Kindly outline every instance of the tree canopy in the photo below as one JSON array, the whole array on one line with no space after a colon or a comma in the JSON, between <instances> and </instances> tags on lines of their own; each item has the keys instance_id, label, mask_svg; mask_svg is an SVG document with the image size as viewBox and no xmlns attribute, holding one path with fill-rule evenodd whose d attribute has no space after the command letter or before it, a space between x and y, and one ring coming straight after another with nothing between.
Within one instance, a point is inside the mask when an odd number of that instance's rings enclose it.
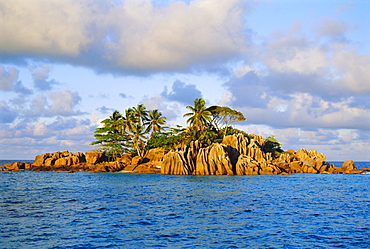
<instances>
[{"instance_id":1,"label":"tree canopy","mask_svg":"<svg viewBox=\"0 0 370 249\"><path fill-rule=\"evenodd\" d=\"M140 104L136 107L128 108L123 115L116 111L113 112L112 116L102 121L102 127L97 128L94 134L96 140L90 144L95 145L100 145L102 150L113 158L119 157L125 152L130 152L134 151L134 153L140 156L144 156L147 140L154 135L153 134L161 131L166 123L166 117L163 117L161 112L157 110L150 110L149 112L143 104Z\"/></svg>"},{"instance_id":2,"label":"tree canopy","mask_svg":"<svg viewBox=\"0 0 370 249\"><path fill-rule=\"evenodd\" d=\"M242 113L238 111L232 109L228 107L216 106L212 106L206 109L211 112L213 119L212 121L217 128L221 125L222 126L223 124L224 128L224 135L226 135L228 127L232 124L232 123L237 122L245 121L246 119Z\"/></svg>"},{"instance_id":3,"label":"tree canopy","mask_svg":"<svg viewBox=\"0 0 370 249\"><path fill-rule=\"evenodd\" d=\"M188 127L182 127L178 125L174 127L166 127L166 119L159 110L149 110L142 104L126 109L122 114L118 111L114 111L110 117L101 121L102 126L96 129L94 136L96 140L90 144L101 146L100 149L113 159L119 157L124 153L129 153L143 157L148 149L160 147L166 150L173 150L188 144L192 141L198 140L204 145L209 145L215 142L221 142L224 136L234 134L243 134L248 137L248 134L231 126L231 124L247 120L241 112L234 110L229 107L219 106L213 106L207 107L204 99L200 98L194 99L194 106L186 106L189 111L182 116L187 118ZM280 143L273 136L266 138L265 151L281 151Z\"/></svg>"},{"instance_id":4,"label":"tree canopy","mask_svg":"<svg viewBox=\"0 0 370 249\"><path fill-rule=\"evenodd\" d=\"M212 114L205 105L205 101L201 98L198 98L194 100L194 106L186 106L186 108L190 110L190 112L183 115L185 117L189 117L186 122L189 123L192 128L202 131L209 125L212 120L211 116Z\"/></svg>"}]
</instances>

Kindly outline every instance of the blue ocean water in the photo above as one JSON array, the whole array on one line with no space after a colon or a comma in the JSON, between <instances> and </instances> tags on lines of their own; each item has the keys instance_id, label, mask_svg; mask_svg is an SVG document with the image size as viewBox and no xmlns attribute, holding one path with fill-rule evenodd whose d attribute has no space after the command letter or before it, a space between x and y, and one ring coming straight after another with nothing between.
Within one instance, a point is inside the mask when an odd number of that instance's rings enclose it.
<instances>
[{"instance_id":1,"label":"blue ocean water","mask_svg":"<svg viewBox=\"0 0 370 249\"><path fill-rule=\"evenodd\" d=\"M370 248L370 174L360 175L338 175L296 174L285 176L169 176L156 174L39 172L24 171L20 172L0 172L0 248Z\"/></svg>"}]
</instances>

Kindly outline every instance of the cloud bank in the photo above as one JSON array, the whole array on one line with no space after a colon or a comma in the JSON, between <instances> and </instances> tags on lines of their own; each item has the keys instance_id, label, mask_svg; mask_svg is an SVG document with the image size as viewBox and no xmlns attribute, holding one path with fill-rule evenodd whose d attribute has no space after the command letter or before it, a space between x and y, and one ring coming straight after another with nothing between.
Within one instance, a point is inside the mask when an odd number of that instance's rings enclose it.
<instances>
[{"instance_id":1,"label":"cloud bank","mask_svg":"<svg viewBox=\"0 0 370 249\"><path fill-rule=\"evenodd\" d=\"M244 11L248 7L243 1L235 0L228 1L208 0L200 0L192 1L188 4L180 1L169 2L167 6L157 6L152 1L146 0L108 1L75 0L56 1L34 0L25 2L21 0L0 1L0 16L3 21L0 24L0 56L4 62L21 62L26 63L31 59L80 65L92 68L99 72L113 72L123 74L143 75L161 72L188 71L198 66L215 67L220 64L232 59L245 50L245 39L242 20Z\"/></svg>"}]
</instances>

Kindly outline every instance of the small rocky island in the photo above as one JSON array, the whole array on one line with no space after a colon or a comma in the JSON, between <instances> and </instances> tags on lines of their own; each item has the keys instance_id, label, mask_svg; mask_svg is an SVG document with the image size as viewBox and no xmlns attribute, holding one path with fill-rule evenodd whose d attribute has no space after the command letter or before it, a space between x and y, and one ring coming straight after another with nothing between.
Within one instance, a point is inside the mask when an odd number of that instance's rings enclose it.
<instances>
[{"instance_id":1,"label":"small rocky island","mask_svg":"<svg viewBox=\"0 0 370 249\"><path fill-rule=\"evenodd\" d=\"M173 128L166 127L166 118L157 110L147 110L143 104L125 110L124 115L115 110L112 115L101 122L102 126L97 128L94 134L95 140L91 144L100 146L100 150L73 153L66 151L37 155L33 163L13 163L0 166L0 170L64 171L73 172L79 171L157 173L173 175L279 175L298 173L339 174L360 174L370 169L357 169L353 161L345 161L341 167L337 167L326 162L326 156L313 150L308 151L304 149L283 151L279 142L272 136L266 138L256 135L247 133L230 125L235 122L241 122L246 120L242 113L228 107L216 106L206 107L203 99L194 99L194 106L186 106L191 111L183 115L187 118L188 127L184 128L177 126Z\"/></svg>"},{"instance_id":2,"label":"small rocky island","mask_svg":"<svg viewBox=\"0 0 370 249\"><path fill-rule=\"evenodd\" d=\"M264 146L267 141L260 136L247 137L241 134L225 136L221 143L215 143L208 146L204 146L198 141L191 142L190 144L176 150L165 153L165 150L161 148L155 148L150 150L143 156L135 156L133 157L129 154L125 154L113 161L109 161L107 156L103 152L97 151L92 151L72 153L67 151L48 153L36 156L34 163L14 163L3 165L1 167L13 171L29 169L33 171L61 171L76 172L81 171L104 172L125 172L148 173L158 173L172 175L281 175L296 173L341 174L362 174L366 171L357 169L353 161L349 160L344 162L342 167L337 167L326 162L326 156L313 150L308 151L302 148L296 152L292 151L288 151L281 153L277 156L275 152L264 152Z\"/></svg>"}]
</instances>

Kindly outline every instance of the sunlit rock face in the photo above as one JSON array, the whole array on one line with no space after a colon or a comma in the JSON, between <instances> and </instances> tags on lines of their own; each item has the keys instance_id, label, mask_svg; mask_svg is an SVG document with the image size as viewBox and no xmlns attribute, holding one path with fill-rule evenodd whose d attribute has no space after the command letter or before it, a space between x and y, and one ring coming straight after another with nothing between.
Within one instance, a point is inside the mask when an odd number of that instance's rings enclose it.
<instances>
[{"instance_id":1,"label":"sunlit rock face","mask_svg":"<svg viewBox=\"0 0 370 249\"><path fill-rule=\"evenodd\" d=\"M240 134L225 136L221 144L217 143L204 147L197 141L176 151L170 152L165 155L163 159L161 171L162 174L181 175L253 175L276 174L309 173L337 174L341 173L352 174L364 173L357 169L352 161L346 161L341 168L337 167L326 162L326 156L314 150L301 149L297 152L291 151L284 153L277 154L269 152L265 152L263 148L266 141L260 136L252 135L249 137Z\"/></svg>"},{"instance_id":2,"label":"sunlit rock face","mask_svg":"<svg viewBox=\"0 0 370 249\"><path fill-rule=\"evenodd\" d=\"M71 166L77 164L86 162L86 158L83 152L72 153L68 151L62 151L60 152L46 153L41 155L37 155L33 164L33 166Z\"/></svg>"},{"instance_id":3,"label":"sunlit rock face","mask_svg":"<svg viewBox=\"0 0 370 249\"><path fill-rule=\"evenodd\" d=\"M365 172L358 169L352 160L345 161L341 168L327 163L325 155L314 150L301 149L296 152L291 150L281 153L277 153L266 148L267 141L260 136L252 135L246 136L240 134L225 136L221 143L214 143L209 146L204 146L198 141L194 141L187 145L172 151L166 153L163 148L155 148L148 151L143 157L139 156L132 157L132 155L128 154L123 155L114 161L109 161L104 153L96 150L88 151L84 153L80 152L74 153L67 151L48 153L36 156L34 164L14 163L3 165L1 169L14 171L30 169L37 171L57 171L62 170L77 171L81 170L99 172L113 172L124 171L142 173L159 173L171 175L270 175L300 173L327 174L360 174Z\"/></svg>"},{"instance_id":4,"label":"sunlit rock face","mask_svg":"<svg viewBox=\"0 0 370 249\"><path fill-rule=\"evenodd\" d=\"M161 174L182 175L188 175L192 174L195 170L197 158L201 145L199 141L195 141L186 146L176 151L169 152L164 156L161 168Z\"/></svg>"},{"instance_id":5,"label":"sunlit rock face","mask_svg":"<svg viewBox=\"0 0 370 249\"><path fill-rule=\"evenodd\" d=\"M166 174L184 174L207 175L235 175L258 174L277 174L282 171L271 163L272 157L271 153L266 153L262 150L262 146L265 141L262 137L256 136L252 138L246 137L240 134L227 136L223 139L222 143L215 143L206 147L202 147L199 142L194 142L177 151L167 153L163 160L161 173Z\"/></svg>"},{"instance_id":6,"label":"sunlit rock face","mask_svg":"<svg viewBox=\"0 0 370 249\"><path fill-rule=\"evenodd\" d=\"M95 164L100 162L107 161L107 159L103 152L98 151L94 150L90 150L92 151L88 151L84 154L86 154L86 160L87 164Z\"/></svg>"},{"instance_id":7,"label":"sunlit rock face","mask_svg":"<svg viewBox=\"0 0 370 249\"><path fill-rule=\"evenodd\" d=\"M197 175L232 175L234 174L233 170L233 166L231 160L227 151L227 147L220 144L216 143L205 148L201 148L198 153L196 161L196 165L194 173Z\"/></svg>"}]
</instances>

